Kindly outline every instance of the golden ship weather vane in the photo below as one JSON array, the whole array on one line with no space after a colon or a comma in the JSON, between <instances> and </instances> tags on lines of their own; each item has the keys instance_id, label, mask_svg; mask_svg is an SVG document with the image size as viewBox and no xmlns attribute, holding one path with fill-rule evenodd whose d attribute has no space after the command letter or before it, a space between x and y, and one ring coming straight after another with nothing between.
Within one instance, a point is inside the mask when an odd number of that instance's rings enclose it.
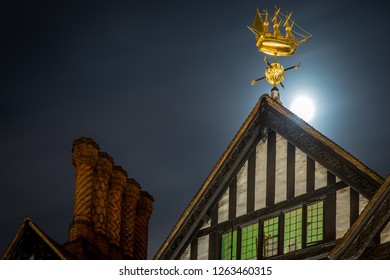
<instances>
[{"instance_id":1,"label":"golden ship weather vane","mask_svg":"<svg viewBox=\"0 0 390 280\"><path fill-rule=\"evenodd\" d=\"M269 26L269 15L266 9L262 13L257 9L255 17L252 25L248 27L255 35L256 41L256 45L259 51L267 55L272 55L274 58L273 64L269 62L266 55L264 59L268 66L265 71L265 76L251 81L252 85L256 84L260 80L266 79L269 83L273 85L272 93L272 97L280 102L279 97L279 92L276 86L279 84L284 88L283 82L285 75L285 71L292 69L296 69L300 67L300 63L285 69L277 61L277 56L290 56L294 54L298 45L304 42L312 35L299 27L291 18L292 12L286 15L285 15L280 12L280 8L275 7L275 13L271 20L272 24L272 32ZM285 35L282 34L279 29L282 25L285 30Z\"/></svg>"}]
</instances>

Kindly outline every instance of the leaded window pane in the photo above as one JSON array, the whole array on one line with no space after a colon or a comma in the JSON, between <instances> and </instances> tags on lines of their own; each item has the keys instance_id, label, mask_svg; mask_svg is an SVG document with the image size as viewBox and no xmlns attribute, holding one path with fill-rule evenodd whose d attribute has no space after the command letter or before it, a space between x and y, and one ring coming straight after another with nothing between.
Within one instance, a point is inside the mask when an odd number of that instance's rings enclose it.
<instances>
[{"instance_id":1,"label":"leaded window pane","mask_svg":"<svg viewBox=\"0 0 390 280\"><path fill-rule=\"evenodd\" d=\"M324 204L323 200L318 202L314 203L307 206L307 246L313 245L323 240L323 234L324 226L323 222L324 218Z\"/></svg>"},{"instance_id":2,"label":"leaded window pane","mask_svg":"<svg viewBox=\"0 0 390 280\"><path fill-rule=\"evenodd\" d=\"M286 253L301 249L302 247L302 208L299 208L285 213L284 218L284 253Z\"/></svg>"},{"instance_id":3,"label":"leaded window pane","mask_svg":"<svg viewBox=\"0 0 390 280\"><path fill-rule=\"evenodd\" d=\"M263 234L263 256L266 257L270 257L278 254L278 217L274 217L264 221Z\"/></svg>"},{"instance_id":4,"label":"leaded window pane","mask_svg":"<svg viewBox=\"0 0 390 280\"><path fill-rule=\"evenodd\" d=\"M233 260L237 259L237 230L235 230L222 234L221 245L221 259L224 260Z\"/></svg>"},{"instance_id":5,"label":"leaded window pane","mask_svg":"<svg viewBox=\"0 0 390 280\"><path fill-rule=\"evenodd\" d=\"M257 259L257 253L258 233L258 223L251 225L242 228L241 233L241 260Z\"/></svg>"}]
</instances>

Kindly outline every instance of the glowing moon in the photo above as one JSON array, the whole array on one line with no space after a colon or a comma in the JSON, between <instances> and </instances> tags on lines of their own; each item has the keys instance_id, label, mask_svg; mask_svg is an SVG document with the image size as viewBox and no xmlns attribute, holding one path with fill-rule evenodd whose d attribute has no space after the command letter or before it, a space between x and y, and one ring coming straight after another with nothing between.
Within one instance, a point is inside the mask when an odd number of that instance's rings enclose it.
<instances>
[{"instance_id":1,"label":"glowing moon","mask_svg":"<svg viewBox=\"0 0 390 280\"><path fill-rule=\"evenodd\" d=\"M297 97L292 103L291 108L292 112L293 112L307 122L311 120L313 118L315 111L315 107L313 103L309 98L305 97Z\"/></svg>"}]
</instances>

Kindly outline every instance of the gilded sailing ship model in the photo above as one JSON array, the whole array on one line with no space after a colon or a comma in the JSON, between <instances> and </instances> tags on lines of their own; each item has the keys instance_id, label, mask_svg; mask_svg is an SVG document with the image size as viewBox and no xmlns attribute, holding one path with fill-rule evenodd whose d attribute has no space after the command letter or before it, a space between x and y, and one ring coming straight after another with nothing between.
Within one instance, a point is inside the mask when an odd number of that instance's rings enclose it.
<instances>
[{"instance_id":1,"label":"gilded sailing ship model","mask_svg":"<svg viewBox=\"0 0 390 280\"><path fill-rule=\"evenodd\" d=\"M262 13L257 9L255 18L252 24L249 28L255 35L256 41L256 45L259 51L274 57L274 62L270 63L265 55L264 59L268 66L265 72L265 76L251 81L252 85L265 78L269 83L273 85L273 90L277 90L276 85L279 84L284 88L282 81L284 80L285 72L287 70L299 68L300 64L295 65L286 69L276 61L278 56L290 56L294 54L298 45L304 42L312 35L301 28L291 20L292 12L287 15L285 15L280 12L280 8L275 8L275 12L271 21L273 25L271 32L269 25L269 15L267 9ZM285 28L285 35L282 34L279 29L280 25Z\"/></svg>"}]
</instances>

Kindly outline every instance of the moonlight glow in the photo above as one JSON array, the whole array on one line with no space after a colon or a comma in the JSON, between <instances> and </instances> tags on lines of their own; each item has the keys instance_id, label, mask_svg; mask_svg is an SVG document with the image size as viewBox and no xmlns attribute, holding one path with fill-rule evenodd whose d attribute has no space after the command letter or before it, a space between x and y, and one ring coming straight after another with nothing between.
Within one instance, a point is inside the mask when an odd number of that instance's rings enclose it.
<instances>
[{"instance_id":1,"label":"moonlight glow","mask_svg":"<svg viewBox=\"0 0 390 280\"><path fill-rule=\"evenodd\" d=\"M313 103L309 98L305 97L298 97L292 102L291 109L292 111L307 122L309 122L313 117L315 112L315 108Z\"/></svg>"}]
</instances>

